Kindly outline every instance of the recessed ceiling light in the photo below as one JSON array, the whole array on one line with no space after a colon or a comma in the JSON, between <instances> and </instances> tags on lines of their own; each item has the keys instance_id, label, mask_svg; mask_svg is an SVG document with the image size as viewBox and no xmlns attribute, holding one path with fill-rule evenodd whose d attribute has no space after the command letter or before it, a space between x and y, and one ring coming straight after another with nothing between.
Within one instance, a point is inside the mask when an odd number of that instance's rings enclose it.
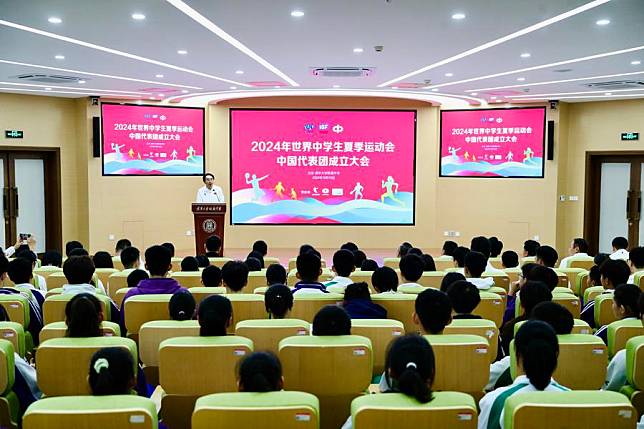
<instances>
[{"instance_id":1,"label":"recessed ceiling light","mask_svg":"<svg viewBox=\"0 0 644 429\"><path fill-rule=\"evenodd\" d=\"M157 93L157 96L162 97L164 97L164 94L159 93L158 95Z\"/></svg>"},{"instance_id":2,"label":"recessed ceiling light","mask_svg":"<svg viewBox=\"0 0 644 429\"><path fill-rule=\"evenodd\" d=\"M519 56L522 58L527 58L531 57L531 54L526 52L524 53L523 53Z\"/></svg>"},{"instance_id":3,"label":"recessed ceiling light","mask_svg":"<svg viewBox=\"0 0 644 429\"><path fill-rule=\"evenodd\" d=\"M189 52L186 50L178 50L177 53L181 55L185 55Z\"/></svg>"},{"instance_id":4,"label":"recessed ceiling light","mask_svg":"<svg viewBox=\"0 0 644 429\"><path fill-rule=\"evenodd\" d=\"M639 60L633 60L635 61L631 61L630 64L633 65L640 65L641 63L641 61Z\"/></svg>"},{"instance_id":5,"label":"recessed ceiling light","mask_svg":"<svg viewBox=\"0 0 644 429\"><path fill-rule=\"evenodd\" d=\"M354 48L353 51L355 53L361 53L365 50L362 48Z\"/></svg>"},{"instance_id":6,"label":"recessed ceiling light","mask_svg":"<svg viewBox=\"0 0 644 429\"><path fill-rule=\"evenodd\" d=\"M391 89L398 89L398 87L396 86L392 86Z\"/></svg>"},{"instance_id":7,"label":"recessed ceiling light","mask_svg":"<svg viewBox=\"0 0 644 429\"><path fill-rule=\"evenodd\" d=\"M155 100L155 97L149 97L150 100Z\"/></svg>"},{"instance_id":8,"label":"recessed ceiling light","mask_svg":"<svg viewBox=\"0 0 644 429\"><path fill-rule=\"evenodd\" d=\"M465 18L467 16L463 13L456 13L452 15L452 19L457 20L461 20Z\"/></svg>"},{"instance_id":9,"label":"recessed ceiling light","mask_svg":"<svg viewBox=\"0 0 644 429\"><path fill-rule=\"evenodd\" d=\"M436 92L440 90L438 88L434 88L430 90L434 92Z\"/></svg>"},{"instance_id":10,"label":"recessed ceiling light","mask_svg":"<svg viewBox=\"0 0 644 429\"><path fill-rule=\"evenodd\" d=\"M84 80L78 80L77 83L80 84L84 84L87 82Z\"/></svg>"},{"instance_id":11,"label":"recessed ceiling light","mask_svg":"<svg viewBox=\"0 0 644 429\"><path fill-rule=\"evenodd\" d=\"M600 26L604 26L610 24L610 20L608 19L601 19L597 21L596 20L596 24Z\"/></svg>"},{"instance_id":12,"label":"recessed ceiling light","mask_svg":"<svg viewBox=\"0 0 644 429\"><path fill-rule=\"evenodd\" d=\"M237 87L235 86L230 86L230 89L233 90L237 89Z\"/></svg>"},{"instance_id":13,"label":"recessed ceiling light","mask_svg":"<svg viewBox=\"0 0 644 429\"><path fill-rule=\"evenodd\" d=\"M521 77L517 78L517 81L524 81L527 79L524 77Z\"/></svg>"},{"instance_id":14,"label":"recessed ceiling light","mask_svg":"<svg viewBox=\"0 0 644 429\"><path fill-rule=\"evenodd\" d=\"M280 89L281 87L277 85L273 87L276 89Z\"/></svg>"},{"instance_id":15,"label":"recessed ceiling light","mask_svg":"<svg viewBox=\"0 0 644 429\"><path fill-rule=\"evenodd\" d=\"M493 100L494 100L498 97L494 96L489 97Z\"/></svg>"},{"instance_id":16,"label":"recessed ceiling light","mask_svg":"<svg viewBox=\"0 0 644 429\"><path fill-rule=\"evenodd\" d=\"M609 92L608 93L607 91L604 95L609 96L613 94Z\"/></svg>"},{"instance_id":17,"label":"recessed ceiling light","mask_svg":"<svg viewBox=\"0 0 644 429\"><path fill-rule=\"evenodd\" d=\"M181 90L182 94L183 92L184 94L190 92L187 90Z\"/></svg>"},{"instance_id":18,"label":"recessed ceiling light","mask_svg":"<svg viewBox=\"0 0 644 429\"><path fill-rule=\"evenodd\" d=\"M236 70L235 73L239 75L244 74L244 71L242 70Z\"/></svg>"},{"instance_id":19,"label":"recessed ceiling light","mask_svg":"<svg viewBox=\"0 0 644 429\"><path fill-rule=\"evenodd\" d=\"M54 24L58 24L62 23L62 19L58 17L49 17L48 20L48 22Z\"/></svg>"},{"instance_id":20,"label":"recessed ceiling light","mask_svg":"<svg viewBox=\"0 0 644 429\"><path fill-rule=\"evenodd\" d=\"M476 92L471 92L470 95L475 96L479 93Z\"/></svg>"},{"instance_id":21,"label":"recessed ceiling light","mask_svg":"<svg viewBox=\"0 0 644 429\"><path fill-rule=\"evenodd\" d=\"M144 14L140 13L134 13L131 15L132 19L140 21L141 20L143 20L147 17Z\"/></svg>"},{"instance_id":22,"label":"recessed ceiling light","mask_svg":"<svg viewBox=\"0 0 644 429\"><path fill-rule=\"evenodd\" d=\"M55 59L60 60L64 60L65 58L65 56L63 55L55 55Z\"/></svg>"},{"instance_id":23,"label":"recessed ceiling light","mask_svg":"<svg viewBox=\"0 0 644 429\"><path fill-rule=\"evenodd\" d=\"M453 75L453 73L445 73L445 76L448 77L452 77Z\"/></svg>"},{"instance_id":24,"label":"recessed ceiling light","mask_svg":"<svg viewBox=\"0 0 644 429\"><path fill-rule=\"evenodd\" d=\"M162 78L165 76L162 74L156 74L155 77L158 78Z\"/></svg>"},{"instance_id":25,"label":"recessed ceiling light","mask_svg":"<svg viewBox=\"0 0 644 429\"><path fill-rule=\"evenodd\" d=\"M47 91L51 91L53 89L49 87L45 87L47 88L43 88Z\"/></svg>"},{"instance_id":26,"label":"recessed ceiling light","mask_svg":"<svg viewBox=\"0 0 644 429\"><path fill-rule=\"evenodd\" d=\"M340 88L340 85L336 85L338 84L334 85L333 84L333 88L337 88L335 89Z\"/></svg>"},{"instance_id":27,"label":"recessed ceiling light","mask_svg":"<svg viewBox=\"0 0 644 429\"><path fill-rule=\"evenodd\" d=\"M292 17L299 17L297 18L304 16L304 12L299 10L293 10L295 11L291 11L291 13L290 13Z\"/></svg>"}]
</instances>

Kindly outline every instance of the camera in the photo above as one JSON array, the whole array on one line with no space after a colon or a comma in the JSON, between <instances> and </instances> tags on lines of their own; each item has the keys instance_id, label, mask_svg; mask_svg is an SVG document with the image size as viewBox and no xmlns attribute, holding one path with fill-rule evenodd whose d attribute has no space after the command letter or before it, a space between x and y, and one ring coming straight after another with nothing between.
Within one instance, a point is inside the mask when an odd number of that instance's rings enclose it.
<instances>
[{"instance_id":1,"label":"camera","mask_svg":"<svg viewBox=\"0 0 644 429\"><path fill-rule=\"evenodd\" d=\"M91 105L95 106L99 105L99 97L97 96L91 96L90 99Z\"/></svg>"},{"instance_id":2,"label":"camera","mask_svg":"<svg viewBox=\"0 0 644 429\"><path fill-rule=\"evenodd\" d=\"M558 100L549 100L550 108L552 110L556 110L558 106L559 102Z\"/></svg>"}]
</instances>

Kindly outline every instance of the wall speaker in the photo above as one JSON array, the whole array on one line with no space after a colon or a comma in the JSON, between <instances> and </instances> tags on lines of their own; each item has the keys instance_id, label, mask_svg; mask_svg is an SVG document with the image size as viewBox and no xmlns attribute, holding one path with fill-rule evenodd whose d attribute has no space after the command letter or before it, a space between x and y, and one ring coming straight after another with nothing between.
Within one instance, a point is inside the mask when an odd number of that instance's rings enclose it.
<instances>
[{"instance_id":1,"label":"wall speaker","mask_svg":"<svg viewBox=\"0 0 644 429\"><path fill-rule=\"evenodd\" d=\"M551 120L549 120L547 124L547 160L554 160L554 137L555 121Z\"/></svg>"},{"instance_id":2,"label":"wall speaker","mask_svg":"<svg viewBox=\"0 0 644 429\"><path fill-rule=\"evenodd\" d=\"M101 154L101 138L100 121L100 117L92 117L92 137L93 157L100 158Z\"/></svg>"}]
</instances>

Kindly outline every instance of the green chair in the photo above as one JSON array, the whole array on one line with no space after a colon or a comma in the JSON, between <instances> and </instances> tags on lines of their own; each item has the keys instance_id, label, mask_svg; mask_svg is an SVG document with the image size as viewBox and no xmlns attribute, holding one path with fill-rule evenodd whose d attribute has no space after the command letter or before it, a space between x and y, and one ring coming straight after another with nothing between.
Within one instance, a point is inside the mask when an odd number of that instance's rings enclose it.
<instances>
[{"instance_id":1,"label":"green chair","mask_svg":"<svg viewBox=\"0 0 644 429\"><path fill-rule=\"evenodd\" d=\"M595 297L594 302L594 318L597 329L602 326L607 325L617 320L615 315L612 309L612 305L614 300L612 293L603 293Z\"/></svg>"},{"instance_id":2,"label":"green chair","mask_svg":"<svg viewBox=\"0 0 644 429\"><path fill-rule=\"evenodd\" d=\"M320 309L327 305L337 305L343 303L343 295L331 293L323 294L302 292L294 294L294 302L290 317L307 321L312 322L314 317ZM263 317L267 317L264 305L262 301L261 305L264 306L264 313ZM264 296L256 294L258 296L263 300Z\"/></svg>"},{"instance_id":3,"label":"green chair","mask_svg":"<svg viewBox=\"0 0 644 429\"><path fill-rule=\"evenodd\" d=\"M228 262L233 260L231 258L223 257L209 257L210 264L218 267L221 268Z\"/></svg>"},{"instance_id":4,"label":"green chair","mask_svg":"<svg viewBox=\"0 0 644 429\"><path fill-rule=\"evenodd\" d=\"M369 289L372 294L377 293L377 292L374 288L371 280L373 272L367 271L354 271L349 276L354 283L363 282L367 282Z\"/></svg>"},{"instance_id":5,"label":"green chair","mask_svg":"<svg viewBox=\"0 0 644 429\"><path fill-rule=\"evenodd\" d=\"M26 353L26 344L24 327L20 324L16 322L11 322L8 321L4 322L0 322L0 338L7 341L11 342L16 352L20 356L24 358Z\"/></svg>"},{"instance_id":6,"label":"green chair","mask_svg":"<svg viewBox=\"0 0 644 429\"><path fill-rule=\"evenodd\" d=\"M564 292L566 293L558 293L555 291L553 291L552 296L552 301L563 306L570 311L574 318L579 318L581 311L581 306L580 299L572 293Z\"/></svg>"},{"instance_id":7,"label":"green chair","mask_svg":"<svg viewBox=\"0 0 644 429\"><path fill-rule=\"evenodd\" d=\"M593 332L592 328L590 327L588 323L580 319L573 319L573 326L571 334L592 334ZM514 327L514 336L518 331L521 325L526 321L521 321L516 323Z\"/></svg>"},{"instance_id":8,"label":"green chair","mask_svg":"<svg viewBox=\"0 0 644 429\"><path fill-rule=\"evenodd\" d=\"M619 351L625 348L627 341L631 338L644 335L644 328L640 319L627 319L613 322L608 325L607 335L609 356L612 357Z\"/></svg>"},{"instance_id":9,"label":"green chair","mask_svg":"<svg viewBox=\"0 0 644 429\"><path fill-rule=\"evenodd\" d=\"M184 271L174 271L170 277L174 279L181 284L181 286L187 289L190 289L194 287L200 287L204 285L201 282L201 272L199 271L194 272L192 271L182 272Z\"/></svg>"},{"instance_id":10,"label":"green chair","mask_svg":"<svg viewBox=\"0 0 644 429\"><path fill-rule=\"evenodd\" d=\"M496 360L498 349L498 345L499 329L493 321L484 319L453 319L451 323L445 327L444 334L449 335L456 334L477 335L487 339L489 346L489 353L490 361L493 362Z\"/></svg>"},{"instance_id":11,"label":"green chair","mask_svg":"<svg viewBox=\"0 0 644 429\"><path fill-rule=\"evenodd\" d=\"M589 287L588 283L589 279L589 272L585 271L580 273L575 277L575 281L572 285L574 291L576 295L580 297L584 297L585 290Z\"/></svg>"},{"instance_id":12,"label":"green chair","mask_svg":"<svg viewBox=\"0 0 644 429\"><path fill-rule=\"evenodd\" d=\"M644 286L641 282L641 277L644 276L644 271L639 271L635 273L634 274L634 284L638 285L640 288L641 289L644 291L643 286Z\"/></svg>"},{"instance_id":13,"label":"green chair","mask_svg":"<svg viewBox=\"0 0 644 429\"><path fill-rule=\"evenodd\" d=\"M537 392L521 393L510 396L505 402L503 419L505 429L588 428L633 429L636 424L636 412L625 396L616 392L606 391L574 391L558 392Z\"/></svg>"},{"instance_id":14,"label":"green chair","mask_svg":"<svg viewBox=\"0 0 644 429\"><path fill-rule=\"evenodd\" d=\"M194 287L190 288L190 292L193 296L197 305L204 299L209 296L214 295L222 295L226 294L226 287L206 287L200 286L202 287Z\"/></svg>"},{"instance_id":15,"label":"green chair","mask_svg":"<svg viewBox=\"0 0 644 429\"><path fill-rule=\"evenodd\" d=\"M432 271L430 272L424 272L418 282L421 286L435 288L439 290L443 279L447 272L439 271Z\"/></svg>"},{"instance_id":16,"label":"green chair","mask_svg":"<svg viewBox=\"0 0 644 429\"><path fill-rule=\"evenodd\" d=\"M387 348L392 341L405 333L404 324L400 321L389 319L352 319L351 334L358 335L369 338L372 344L373 362L373 375L381 375L384 370L385 361Z\"/></svg>"},{"instance_id":17,"label":"green chair","mask_svg":"<svg viewBox=\"0 0 644 429\"><path fill-rule=\"evenodd\" d=\"M401 293L417 295L430 288L431 287L427 287L417 284L412 284L408 285L402 285L398 287L397 291Z\"/></svg>"},{"instance_id":18,"label":"green chair","mask_svg":"<svg viewBox=\"0 0 644 429\"><path fill-rule=\"evenodd\" d=\"M467 394L458 392L433 392L433 398L430 402L423 404L408 396L398 393L367 395L354 399L351 404L351 417L354 429L388 428L405 429L434 428L475 429L477 425L477 407L473 397Z\"/></svg>"},{"instance_id":19,"label":"green chair","mask_svg":"<svg viewBox=\"0 0 644 429\"><path fill-rule=\"evenodd\" d=\"M229 428L243 428L260 427L264 429L319 429L319 400L313 395L308 393L292 391L277 391L264 393L242 392L213 394L201 397L196 402L192 417L192 429Z\"/></svg>"},{"instance_id":20,"label":"green chair","mask_svg":"<svg viewBox=\"0 0 644 429\"><path fill-rule=\"evenodd\" d=\"M582 268L558 268L555 270L559 273L566 275L568 282L568 287L571 292L576 294L577 288L576 289L578 275L582 273L587 273L588 271Z\"/></svg>"},{"instance_id":21,"label":"green chair","mask_svg":"<svg viewBox=\"0 0 644 429\"><path fill-rule=\"evenodd\" d=\"M266 269L262 269L261 271L257 271L249 272L248 277L248 282L244 289L245 293L254 293L255 289L261 287L267 287ZM265 259L265 266L269 266L268 265Z\"/></svg>"},{"instance_id":22,"label":"green chair","mask_svg":"<svg viewBox=\"0 0 644 429\"><path fill-rule=\"evenodd\" d=\"M493 321L498 328L502 324L505 307L503 298L499 295L495 293L485 291L481 291L480 296L481 300L477 306L473 311L473 314L479 315L484 319Z\"/></svg>"},{"instance_id":23,"label":"green chair","mask_svg":"<svg viewBox=\"0 0 644 429\"><path fill-rule=\"evenodd\" d=\"M494 281L494 287L498 288L503 289L504 293L507 294L509 290L510 282L510 278L508 275L504 275L492 273L485 272L481 274L481 278L492 278Z\"/></svg>"},{"instance_id":24,"label":"green chair","mask_svg":"<svg viewBox=\"0 0 644 429\"><path fill-rule=\"evenodd\" d=\"M559 287L555 287L552 292L554 295L555 293L562 294L560 293L570 294L574 295L574 294L573 290L566 287L562 287L558 286Z\"/></svg>"},{"instance_id":25,"label":"green chair","mask_svg":"<svg viewBox=\"0 0 644 429\"><path fill-rule=\"evenodd\" d=\"M158 419L154 402L150 399L132 395L115 395L111 396L74 396L45 398L35 402L27 409L23 418L23 429L67 429L71 428L80 429L156 429L158 425Z\"/></svg>"},{"instance_id":26,"label":"green chair","mask_svg":"<svg viewBox=\"0 0 644 429\"><path fill-rule=\"evenodd\" d=\"M12 390L15 375L14 350L12 343L6 340L0 340L0 427L14 429L18 428L19 410L20 408L18 398Z\"/></svg>"},{"instance_id":27,"label":"green chair","mask_svg":"<svg viewBox=\"0 0 644 429\"><path fill-rule=\"evenodd\" d=\"M39 336L41 343L52 338L61 338L66 336L67 326L66 322L61 321L59 322L55 322L45 325L42 329ZM116 323L106 321L101 322L101 329L104 336L113 336L120 337L121 335L120 326Z\"/></svg>"},{"instance_id":28,"label":"green chair","mask_svg":"<svg viewBox=\"0 0 644 429\"><path fill-rule=\"evenodd\" d=\"M507 268L502 270L507 274L510 279L510 283L515 282L519 280L519 276L523 273L520 267L514 267L512 268Z\"/></svg>"},{"instance_id":29,"label":"green chair","mask_svg":"<svg viewBox=\"0 0 644 429\"><path fill-rule=\"evenodd\" d=\"M419 328L413 321L412 316L415 310L415 301L417 296L414 294L396 294L387 293L383 294L377 294L370 296L373 302L384 307L387 311L387 318L400 321L404 324L405 332L408 333L418 332Z\"/></svg>"},{"instance_id":30,"label":"green chair","mask_svg":"<svg viewBox=\"0 0 644 429\"><path fill-rule=\"evenodd\" d=\"M20 294L4 294L0 296L0 303L5 309L11 321L21 324L25 329L29 326L30 320L30 310L28 298Z\"/></svg>"},{"instance_id":31,"label":"green chair","mask_svg":"<svg viewBox=\"0 0 644 429\"><path fill-rule=\"evenodd\" d=\"M396 257L395 258L389 257L387 258L383 258L383 266L389 267L395 269L399 268L400 260L400 258Z\"/></svg>"},{"instance_id":32,"label":"green chair","mask_svg":"<svg viewBox=\"0 0 644 429\"><path fill-rule=\"evenodd\" d=\"M588 288L584 290L583 296L583 300L584 304L586 304L592 301L594 301L595 297L596 297L602 294L606 291L603 287L604 286L594 286L592 287L588 287Z\"/></svg>"},{"instance_id":33,"label":"green chair","mask_svg":"<svg viewBox=\"0 0 644 429\"><path fill-rule=\"evenodd\" d=\"M638 336L628 340L625 347L626 353L626 374L627 384L619 391L628 397L638 413L638 418L644 414L644 336Z\"/></svg>"},{"instance_id":34,"label":"green chair","mask_svg":"<svg viewBox=\"0 0 644 429\"><path fill-rule=\"evenodd\" d=\"M172 294L149 294L145 295L135 295L130 297L122 304L125 312L124 321L128 336L134 339L138 339L138 333L141 326L146 322L156 320L166 320L170 319L169 310L169 302Z\"/></svg>"},{"instance_id":35,"label":"green chair","mask_svg":"<svg viewBox=\"0 0 644 429\"><path fill-rule=\"evenodd\" d=\"M235 335L251 339L256 350L267 350L277 354L280 341L287 337L310 334L311 326L309 322L302 320L301 319L267 319L245 320L238 322L235 327Z\"/></svg>"},{"instance_id":36,"label":"green chair","mask_svg":"<svg viewBox=\"0 0 644 429\"><path fill-rule=\"evenodd\" d=\"M46 325L55 322L63 321L66 319L65 308L67 304L75 295L67 294L60 294L58 295L52 295L46 298L43 304L43 323ZM105 320L110 320L111 310L110 299L106 296L98 293L94 295L100 302L101 307Z\"/></svg>"}]
</instances>

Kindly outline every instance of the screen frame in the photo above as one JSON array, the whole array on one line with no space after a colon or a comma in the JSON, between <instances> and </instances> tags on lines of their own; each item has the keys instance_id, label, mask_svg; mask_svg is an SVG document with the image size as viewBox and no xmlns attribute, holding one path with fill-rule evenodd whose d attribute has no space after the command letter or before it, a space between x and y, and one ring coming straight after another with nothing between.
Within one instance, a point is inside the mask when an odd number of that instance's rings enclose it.
<instances>
[{"instance_id":1,"label":"screen frame","mask_svg":"<svg viewBox=\"0 0 644 429\"><path fill-rule=\"evenodd\" d=\"M418 114L418 109L350 109L298 108L229 108L229 192L230 209L229 226L286 226L309 227L335 227L350 226L369 227L374 226L397 227L411 227L416 226L416 196L417 182L416 172L417 138ZM408 112L414 114L414 120L413 167L412 171L413 177L413 210L411 223L343 223L339 224L327 223L233 223L232 186L233 161L232 134L232 116L233 111L288 111L309 112L322 111L345 112Z\"/></svg>"},{"instance_id":2,"label":"screen frame","mask_svg":"<svg viewBox=\"0 0 644 429\"><path fill-rule=\"evenodd\" d=\"M100 108L101 140L100 144L101 152L101 171L103 177L194 177L203 176L206 172L206 132L205 109L200 107L176 106L166 106L132 103L106 102L100 102ZM190 109L201 110L202 128L202 151L203 155L202 168L202 173L196 174L141 174L106 174L104 170L105 163L104 160L104 144L103 109L103 105L114 105L140 107L152 107L166 109Z\"/></svg>"},{"instance_id":3,"label":"screen frame","mask_svg":"<svg viewBox=\"0 0 644 429\"><path fill-rule=\"evenodd\" d=\"M545 146L546 140L546 134L547 112L545 106L532 106L530 107L509 107L505 108L501 107L497 108L471 109L448 109L440 111L439 126L438 166L439 178L462 179L504 179L508 180L517 179L545 179L546 148ZM542 139L541 143L543 156L542 161L541 176L513 176L509 177L499 176L461 176L443 175L442 172L442 156L441 158L443 143L443 112L458 112L465 111L469 112L473 111L520 110L535 110L538 109L543 110L544 116L543 122Z\"/></svg>"}]
</instances>

